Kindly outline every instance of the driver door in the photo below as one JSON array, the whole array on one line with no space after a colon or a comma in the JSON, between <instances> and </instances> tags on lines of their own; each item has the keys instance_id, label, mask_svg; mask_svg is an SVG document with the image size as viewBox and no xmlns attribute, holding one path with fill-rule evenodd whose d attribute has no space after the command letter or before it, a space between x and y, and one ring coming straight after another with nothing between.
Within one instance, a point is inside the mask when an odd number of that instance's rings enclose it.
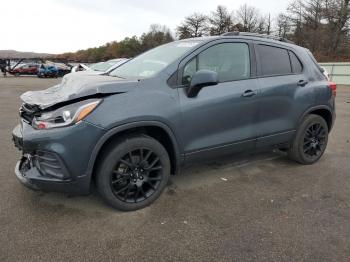
<instances>
[{"instance_id":1,"label":"driver door","mask_svg":"<svg viewBox=\"0 0 350 262\"><path fill-rule=\"evenodd\" d=\"M257 135L257 125L258 109L256 101L258 94L258 85L257 80L253 78L254 74L254 65L251 64L251 49L248 43L242 42L219 42L211 46L187 60L180 72L183 86L188 86L195 72L202 69L212 70L218 73L219 81L218 85L203 87L196 97L190 99L186 94L186 87L178 89L182 114L182 125L181 132L184 149L187 161L200 160L251 149L255 147Z\"/></svg>"}]
</instances>

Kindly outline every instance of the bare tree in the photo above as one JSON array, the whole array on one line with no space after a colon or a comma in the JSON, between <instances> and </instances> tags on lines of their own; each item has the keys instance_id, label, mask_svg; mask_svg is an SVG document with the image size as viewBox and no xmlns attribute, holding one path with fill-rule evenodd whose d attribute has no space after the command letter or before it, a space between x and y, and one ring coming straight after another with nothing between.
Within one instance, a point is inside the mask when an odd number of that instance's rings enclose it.
<instances>
[{"instance_id":1,"label":"bare tree","mask_svg":"<svg viewBox=\"0 0 350 262\"><path fill-rule=\"evenodd\" d=\"M178 35L180 39L183 39L193 37L199 37L205 35L207 35L208 31L208 17L205 15L199 13L195 13L185 18L185 21L179 26L178 26L176 30Z\"/></svg>"},{"instance_id":2,"label":"bare tree","mask_svg":"<svg viewBox=\"0 0 350 262\"><path fill-rule=\"evenodd\" d=\"M245 5L240 6L236 13L236 16L238 20L238 24L241 24L243 30L249 32L253 32L257 30L258 24L259 14L259 10L254 7L248 6L247 4L243 4Z\"/></svg>"},{"instance_id":3,"label":"bare tree","mask_svg":"<svg viewBox=\"0 0 350 262\"><path fill-rule=\"evenodd\" d=\"M340 48L341 43L347 36L347 40L349 40L349 36L348 34L349 30L350 8L349 4L349 0L325 0L325 7L324 9L325 17L329 25L328 27L330 44L329 42L328 54L333 57L335 57Z\"/></svg>"},{"instance_id":4,"label":"bare tree","mask_svg":"<svg viewBox=\"0 0 350 262\"><path fill-rule=\"evenodd\" d=\"M268 35L272 34L271 33L272 24L270 12L268 15L266 27L266 34Z\"/></svg>"},{"instance_id":5,"label":"bare tree","mask_svg":"<svg viewBox=\"0 0 350 262\"><path fill-rule=\"evenodd\" d=\"M267 32L268 22L268 18L265 16L259 16L258 19L257 27L255 31L258 33L262 34L266 34Z\"/></svg>"},{"instance_id":6,"label":"bare tree","mask_svg":"<svg viewBox=\"0 0 350 262\"><path fill-rule=\"evenodd\" d=\"M209 27L210 35L220 35L226 32L228 32L232 30L233 23L231 17L231 16L227 8L223 6L219 5L214 13L213 11L211 15L209 18L209 23L210 23Z\"/></svg>"},{"instance_id":7,"label":"bare tree","mask_svg":"<svg viewBox=\"0 0 350 262\"><path fill-rule=\"evenodd\" d=\"M304 19L305 5L303 0L294 0L288 7L287 9L289 22L290 22L290 26L292 27L294 32L293 36L293 40L299 45L303 45L304 43L304 37L303 26Z\"/></svg>"},{"instance_id":8,"label":"bare tree","mask_svg":"<svg viewBox=\"0 0 350 262\"><path fill-rule=\"evenodd\" d=\"M312 52L319 51L321 46L325 40L324 27L322 23L323 15L324 0L309 0L305 2L304 10L304 28L303 32L310 48Z\"/></svg>"},{"instance_id":9,"label":"bare tree","mask_svg":"<svg viewBox=\"0 0 350 262\"><path fill-rule=\"evenodd\" d=\"M281 37L287 37L287 33L289 32L290 28L290 22L288 18L285 14L282 13L278 15L277 20L277 27L278 35Z\"/></svg>"}]
</instances>

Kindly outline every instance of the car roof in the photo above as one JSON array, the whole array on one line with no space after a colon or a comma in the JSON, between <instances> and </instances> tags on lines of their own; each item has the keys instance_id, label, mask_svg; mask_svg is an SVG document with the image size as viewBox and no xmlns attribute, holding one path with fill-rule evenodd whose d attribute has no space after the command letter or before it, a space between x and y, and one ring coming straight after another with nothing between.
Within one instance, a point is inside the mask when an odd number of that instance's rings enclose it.
<instances>
[{"instance_id":1,"label":"car roof","mask_svg":"<svg viewBox=\"0 0 350 262\"><path fill-rule=\"evenodd\" d=\"M230 35L210 36L206 36L191 38L184 39L178 41L201 41L204 43L213 41L221 39L240 39L249 40L268 43L275 44L282 46L294 48L303 48L285 39L283 40L278 40L277 36L276 39L269 38L269 36L257 34L255 35L251 34L253 35Z\"/></svg>"}]
</instances>

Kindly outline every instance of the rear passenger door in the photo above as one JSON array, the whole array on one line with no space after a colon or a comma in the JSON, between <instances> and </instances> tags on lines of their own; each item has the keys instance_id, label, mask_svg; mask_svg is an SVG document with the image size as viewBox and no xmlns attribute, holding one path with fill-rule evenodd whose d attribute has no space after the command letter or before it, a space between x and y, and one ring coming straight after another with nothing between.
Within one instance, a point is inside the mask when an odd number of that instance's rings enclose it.
<instances>
[{"instance_id":1,"label":"rear passenger door","mask_svg":"<svg viewBox=\"0 0 350 262\"><path fill-rule=\"evenodd\" d=\"M260 93L259 98L259 131L257 145L259 147L282 144L291 140L295 132L298 113L296 109L298 105L294 102L299 89L304 88L307 84L307 79L303 72L303 66L300 60L292 50L278 46L263 44L256 44L255 48L258 65L258 80Z\"/></svg>"}]
</instances>

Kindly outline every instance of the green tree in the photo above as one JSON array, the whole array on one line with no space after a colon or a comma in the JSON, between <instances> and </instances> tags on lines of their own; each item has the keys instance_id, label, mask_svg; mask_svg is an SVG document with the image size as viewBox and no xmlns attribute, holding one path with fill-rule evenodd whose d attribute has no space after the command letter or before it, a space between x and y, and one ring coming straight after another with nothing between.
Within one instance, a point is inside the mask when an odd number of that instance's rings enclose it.
<instances>
[{"instance_id":1,"label":"green tree","mask_svg":"<svg viewBox=\"0 0 350 262\"><path fill-rule=\"evenodd\" d=\"M135 56L142 52L142 48L141 41L135 36L134 36L130 38L128 37L118 43L118 47L117 56L119 57L130 58Z\"/></svg>"},{"instance_id":2,"label":"green tree","mask_svg":"<svg viewBox=\"0 0 350 262\"><path fill-rule=\"evenodd\" d=\"M150 26L150 28L149 32L143 34L140 39L142 48L141 47L142 51L145 51L155 47L169 42L174 41L174 39L170 31L170 29L165 26L163 26L156 24L154 24Z\"/></svg>"},{"instance_id":3,"label":"green tree","mask_svg":"<svg viewBox=\"0 0 350 262\"><path fill-rule=\"evenodd\" d=\"M208 17L205 15L199 13L195 13L185 18L184 22L182 22L180 26L179 25L176 30L179 38L182 39L194 37L200 37L208 34Z\"/></svg>"},{"instance_id":4,"label":"green tree","mask_svg":"<svg viewBox=\"0 0 350 262\"><path fill-rule=\"evenodd\" d=\"M233 25L233 24L230 13L226 7L219 5L214 13L213 11L211 15L209 18L209 27L210 35L220 35L226 32L232 31Z\"/></svg>"}]
</instances>

